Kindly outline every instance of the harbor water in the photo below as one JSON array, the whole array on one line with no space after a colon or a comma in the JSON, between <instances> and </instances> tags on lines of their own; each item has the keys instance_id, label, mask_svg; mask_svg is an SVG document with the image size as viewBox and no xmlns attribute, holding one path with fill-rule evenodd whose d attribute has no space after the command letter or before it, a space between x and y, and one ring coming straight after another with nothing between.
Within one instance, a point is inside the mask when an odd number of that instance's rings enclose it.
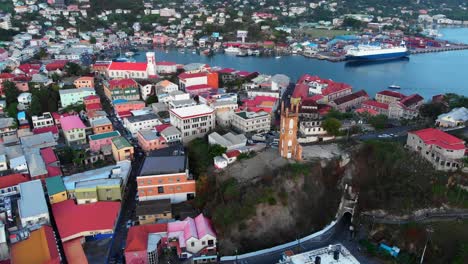
<instances>
[{"instance_id":1,"label":"harbor water","mask_svg":"<svg viewBox=\"0 0 468 264\"><path fill-rule=\"evenodd\" d=\"M157 61L171 61L182 64L198 62L208 64L212 66L226 67L244 71L254 71L270 75L279 73L287 75L294 81L306 73L350 84L356 90L365 89L372 98L378 92L393 84L401 86L401 92L405 94L420 93L427 101L434 95L452 92L468 96L468 50L420 54L413 55L406 59L383 62L362 63L342 62L331 62L307 58L299 55L285 56L280 58L270 57L239 57L222 54L217 54L211 57L195 54L188 50L184 54L175 49L167 51L155 49ZM443 34L442 38L447 40L468 43L468 28L449 28L439 30ZM135 60L140 61L145 61L145 53L136 53Z\"/></svg>"}]
</instances>

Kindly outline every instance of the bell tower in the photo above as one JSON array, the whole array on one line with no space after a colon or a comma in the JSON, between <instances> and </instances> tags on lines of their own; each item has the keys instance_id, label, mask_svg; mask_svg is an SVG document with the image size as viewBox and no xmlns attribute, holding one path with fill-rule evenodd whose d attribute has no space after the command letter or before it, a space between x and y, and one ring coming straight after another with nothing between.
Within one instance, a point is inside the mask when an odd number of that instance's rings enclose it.
<instances>
[{"instance_id":1,"label":"bell tower","mask_svg":"<svg viewBox=\"0 0 468 264\"><path fill-rule=\"evenodd\" d=\"M281 108L280 130L280 134L279 145L280 155L285 158L289 159L302 160L302 148L298 142L297 139L299 112L300 102L296 101L291 101L291 110L284 107L284 102L282 103Z\"/></svg>"},{"instance_id":2,"label":"bell tower","mask_svg":"<svg viewBox=\"0 0 468 264\"><path fill-rule=\"evenodd\" d=\"M157 75L156 64L155 52L148 52L146 53L147 63L147 71L148 77L155 76Z\"/></svg>"}]
</instances>

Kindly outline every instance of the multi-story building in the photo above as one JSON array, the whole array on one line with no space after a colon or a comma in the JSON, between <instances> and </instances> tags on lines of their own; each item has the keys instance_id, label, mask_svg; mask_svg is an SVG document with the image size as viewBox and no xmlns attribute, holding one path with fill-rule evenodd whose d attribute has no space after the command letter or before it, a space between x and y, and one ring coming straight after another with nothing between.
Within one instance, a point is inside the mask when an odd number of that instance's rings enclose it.
<instances>
[{"instance_id":1,"label":"multi-story building","mask_svg":"<svg viewBox=\"0 0 468 264\"><path fill-rule=\"evenodd\" d=\"M113 201L122 200L121 178L110 178L108 179L98 179L80 182L76 183L75 188L74 195L76 199L77 204L81 204L94 203L100 201Z\"/></svg>"},{"instance_id":2,"label":"multi-story building","mask_svg":"<svg viewBox=\"0 0 468 264\"><path fill-rule=\"evenodd\" d=\"M468 119L468 109L464 107L458 107L460 108L455 108L450 111L450 112L439 115L436 120L436 126L448 128L449 127L454 127L463 126L467 123Z\"/></svg>"},{"instance_id":3,"label":"multi-story building","mask_svg":"<svg viewBox=\"0 0 468 264\"><path fill-rule=\"evenodd\" d=\"M138 131L146 129L152 129L156 126L161 124L161 122L158 117L158 116L152 113L149 114L148 114L137 116L132 116L124 119L123 126L133 135L131 136L136 137Z\"/></svg>"},{"instance_id":4,"label":"multi-story building","mask_svg":"<svg viewBox=\"0 0 468 264\"><path fill-rule=\"evenodd\" d=\"M69 89L59 90L60 98L61 103L62 107L66 107L70 105L78 104L82 104L84 102L84 98L91 95L95 95L96 94L94 88L82 88L78 89Z\"/></svg>"},{"instance_id":5,"label":"multi-story building","mask_svg":"<svg viewBox=\"0 0 468 264\"><path fill-rule=\"evenodd\" d=\"M49 213L42 185L40 180L35 180L27 182L21 183L18 186L21 198L18 201L18 207L19 215L22 227L32 227L38 225L49 224L50 220Z\"/></svg>"},{"instance_id":6,"label":"multi-story building","mask_svg":"<svg viewBox=\"0 0 468 264\"><path fill-rule=\"evenodd\" d=\"M339 111L344 112L349 110L353 108L356 108L360 106L362 102L367 101L369 98L368 94L363 90L360 90L360 91L349 94L336 99L329 103Z\"/></svg>"},{"instance_id":7,"label":"multi-story building","mask_svg":"<svg viewBox=\"0 0 468 264\"><path fill-rule=\"evenodd\" d=\"M322 79L317 76L313 76L305 74L297 82L291 97L294 98L300 98L302 102L309 101L309 100L316 101L318 96L326 103L330 102L336 99L352 93L352 87L348 84L336 82L326 79Z\"/></svg>"},{"instance_id":8,"label":"multi-story building","mask_svg":"<svg viewBox=\"0 0 468 264\"><path fill-rule=\"evenodd\" d=\"M33 128L37 128L48 127L55 125L54 122L54 120L50 112L46 112L41 116L32 116L32 118Z\"/></svg>"},{"instance_id":9,"label":"multi-story building","mask_svg":"<svg viewBox=\"0 0 468 264\"><path fill-rule=\"evenodd\" d=\"M87 76L83 76L76 79L73 83L76 88L83 88L87 87L94 88L94 77Z\"/></svg>"},{"instance_id":10,"label":"multi-story building","mask_svg":"<svg viewBox=\"0 0 468 264\"><path fill-rule=\"evenodd\" d=\"M19 189L18 187L20 183L27 182L31 180L30 176L27 174L14 173L14 174L5 175L0 177L0 196L6 196L15 195L19 193Z\"/></svg>"},{"instance_id":11,"label":"multi-story building","mask_svg":"<svg viewBox=\"0 0 468 264\"><path fill-rule=\"evenodd\" d=\"M199 85L207 85L212 88L219 88L218 73L216 72L198 72L196 73L183 73L178 76L179 80L179 86L181 90L185 90L187 86L188 87Z\"/></svg>"},{"instance_id":12,"label":"multi-story building","mask_svg":"<svg viewBox=\"0 0 468 264\"><path fill-rule=\"evenodd\" d=\"M112 101L117 99L136 100L140 100L139 85L134 79L114 79L116 80L104 81L104 90L107 97Z\"/></svg>"},{"instance_id":13,"label":"multi-story building","mask_svg":"<svg viewBox=\"0 0 468 264\"><path fill-rule=\"evenodd\" d=\"M236 130L242 133L255 132L265 132L271 130L271 117L269 113L262 111L257 112L253 112L242 111L233 114L231 124Z\"/></svg>"},{"instance_id":14,"label":"multi-story building","mask_svg":"<svg viewBox=\"0 0 468 264\"><path fill-rule=\"evenodd\" d=\"M107 117L103 117L101 118L95 119L91 121L90 122L94 135L95 134L105 133L110 132L114 130L113 127L112 122Z\"/></svg>"},{"instance_id":15,"label":"multi-story building","mask_svg":"<svg viewBox=\"0 0 468 264\"><path fill-rule=\"evenodd\" d=\"M211 130L215 128L215 114L213 109L206 105L201 104L199 105L174 109L170 109L170 121L173 126L179 129L182 134L182 141L186 143L196 138L201 137L205 135Z\"/></svg>"},{"instance_id":16,"label":"multi-story building","mask_svg":"<svg viewBox=\"0 0 468 264\"><path fill-rule=\"evenodd\" d=\"M385 91L378 92L376 95L376 101L381 103L388 104L400 101L401 100L406 97L406 96L398 92L387 90L383 90Z\"/></svg>"},{"instance_id":17,"label":"multi-story building","mask_svg":"<svg viewBox=\"0 0 468 264\"><path fill-rule=\"evenodd\" d=\"M298 102L297 104L291 104L291 112L288 108L284 109L284 104L282 104L281 109L280 129L279 148L280 154L283 158L299 160L302 160L302 148L298 142L297 138L299 115L299 110L300 106Z\"/></svg>"},{"instance_id":18,"label":"multi-story building","mask_svg":"<svg viewBox=\"0 0 468 264\"><path fill-rule=\"evenodd\" d=\"M419 113L419 109L424 102L424 98L417 94L412 95L408 96L399 101L390 103L389 105L388 114L389 118L396 119L411 119L417 117Z\"/></svg>"},{"instance_id":19,"label":"multi-story building","mask_svg":"<svg viewBox=\"0 0 468 264\"><path fill-rule=\"evenodd\" d=\"M114 100L113 105L116 113L128 111L139 110L143 109L145 106L145 102L137 100L135 101L130 101L122 99L118 99L120 100Z\"/></svg>"},{"instance_id":20,"label":"multi-story building","mask_svg":"<svg viewBox=\"0 0 468 264\"><path fill-rule=\"evenodd\" d=\"M126 160L132 160L133 158L134 152L134 148L124 137L121 136L112 138L112 145L111 143L112 148L112 152L114 159L116 162Z\"/></svg>"},{"instance_id":21,"label":"multi-story building","mask_svg":"<svg viewBox=\"0 0 468 264\"><path fill-rule=\"evenodd\" d=\"M82 121L79 116L66 116L61 118L60 117L60 121L65 138L68 145L76 145L85 144L86 142L86 133L85 131L86 127Z\"/></svg>"},{"instance_id":22,"label":"multi-story building","mask_svg":"<svg viewBox=\"0 0 468 264\"><path fill-rule=\"evenodd\" d=\"M179 145L151 152L146 158L137 177L138 195L140 201L151 200L170 199L172 203L178 203L195 198L196 190L195 181L189 173L188 166L188 159L182 146Z\"/></svg>"},{"instance_id":23,"label":"multi-story building","mask_svg":"<svg viewBox=\"0 0 468 264\"><path fill-rule=\"evenodd\" d=\"M136 207L136 211L135 213L140 225L156 223L158 220L165 219L172 219L171 199L162 199L160 200L153 200L139 201Z\"/></svg>"},{"instance_id":24,"label":"multi-story building","mask_svg":"<svg viewBox=\"0 0 468 264\"><path fill-rule=\"evenodd\" d=\"M434 165L437 170L442 170L447 171L460 169L463 165L463 160L466 150L464 141L456 137L437 129L432 128L429 128L416 131L408 132L407 142L407 146L418 153L424 158Z\"/></svg>"},{"instance_id":25,"label":"multi-story building","mask_svg":"<svg viewBox=\"0 0 468 264\"><path fill-rule=\"evenodd\" d=\"M363 102L361 105L362 109L365 109L365 111L370 113L371 114L377 114L388 115L388 110L389 106L388 104L372 100L370 100Z\"/></svg>"},{"instance_id":26,"label":"multi-story building","mask_svg":"<svg viewBox=\"0 0 468 264\"><path fill-rule=\"evenodd\" d=\"M45 181L47 190L47 194L49 198L50 204L58 203L64 201L68 199L68 195L64 184L61 176L58 176L54 177L46 178Z\"/></svg>"},{"instance_id":27,"label":"multi-story building","mask_svg":"<svg viewBox=\"0 0 468 264\"><path fill-rule=\"evenodd\" d=\"M99 134L90 135L89 138L89 143L91 151L98 152L106 152L111 153L111 151L112 139L121 135L118 131L110 131L112 132L108 132ZM108 150L105 149L108 148Z\"/></svg>"}]
</instances>

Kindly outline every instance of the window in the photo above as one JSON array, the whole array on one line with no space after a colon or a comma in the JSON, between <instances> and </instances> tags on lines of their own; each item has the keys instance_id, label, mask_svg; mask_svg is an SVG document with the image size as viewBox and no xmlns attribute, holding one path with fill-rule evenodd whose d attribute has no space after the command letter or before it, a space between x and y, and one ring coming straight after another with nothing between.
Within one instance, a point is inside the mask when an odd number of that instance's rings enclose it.
<instances>
[{"instance_id":1,"label":"window","mask_svg":"<svg viewBox=\"0 0 468 264\"><path fill-rule=\"evenodd\" d=\"M163 186L159 186L158 188L158 192L159 194L164 193L164 187Z\"/></svg>"},{"instance_id":2,"label":"window","mask_svg":"<svg viewBox=\"0 0 468 264\"><path fill-rule=\"evenodd\" d=\"M195 246L195 242L191 242L191 246L194 247Z\"/></svg>"}]
</instances>

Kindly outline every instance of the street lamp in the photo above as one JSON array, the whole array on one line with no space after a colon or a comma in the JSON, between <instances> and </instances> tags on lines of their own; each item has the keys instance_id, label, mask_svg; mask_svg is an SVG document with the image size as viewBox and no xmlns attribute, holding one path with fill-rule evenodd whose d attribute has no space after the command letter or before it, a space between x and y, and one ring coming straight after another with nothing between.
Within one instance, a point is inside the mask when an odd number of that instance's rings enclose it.
<instances>
[{"instance_id":1,"label":"street lamp","mask_svg":"<svg viewBox=\"0 0 468 264\"><path fill-rule=\"evenodd\" d=\"M236 248L235 252L236 258L235 259L235 263L237 264L238 256L238 251Z\"/></svg>"}]
</instances>

